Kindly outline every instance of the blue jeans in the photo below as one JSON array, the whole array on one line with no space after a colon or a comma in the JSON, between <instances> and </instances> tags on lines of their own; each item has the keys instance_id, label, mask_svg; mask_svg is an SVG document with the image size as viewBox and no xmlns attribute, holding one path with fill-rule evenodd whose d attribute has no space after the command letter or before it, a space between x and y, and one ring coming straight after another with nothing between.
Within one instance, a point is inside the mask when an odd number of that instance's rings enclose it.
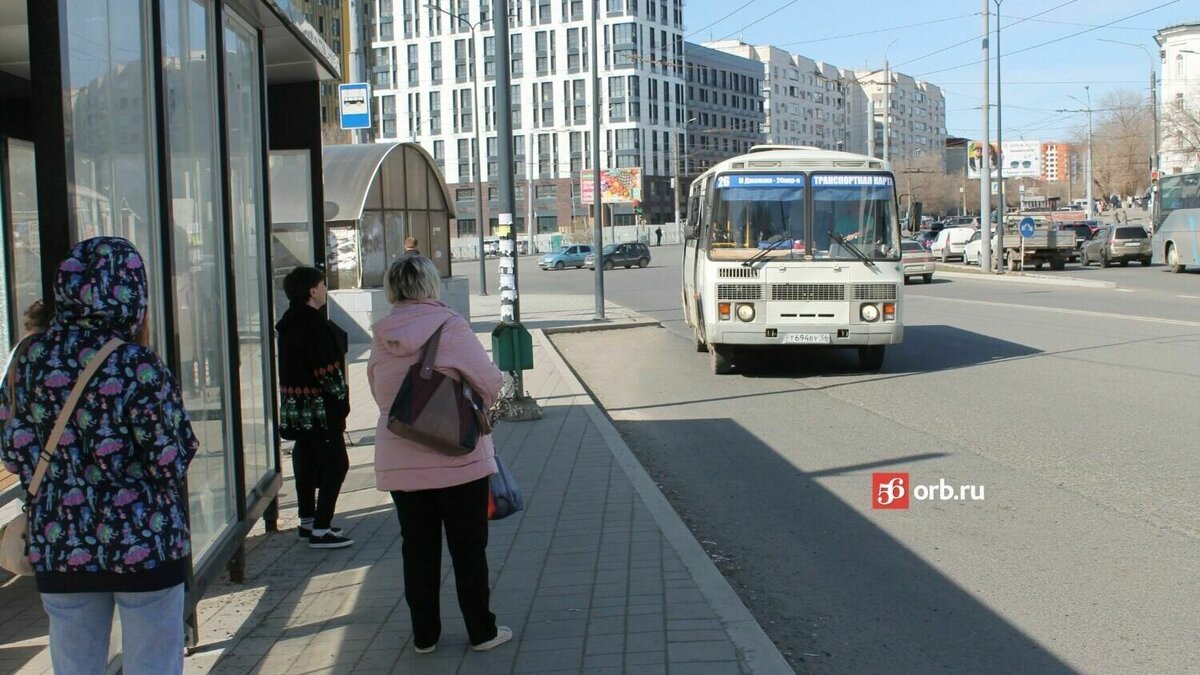
<instances>
[{"instance_id":1,"label":"blue jeans","mask_svg":"<svg viewBox=\"0 0 1200 675\"><path fill-rule=\"evenodd\" d=\"M184 650L184 586L181 584L161 591L125 593L67 593L41 594L41 600L50 620L50 644L52 664L56 675L102 675L106 672L114 604L120 611L122 630L123 671L126 675L155 674L169 675L182 673Z\"/></svg>"}]
</instances>

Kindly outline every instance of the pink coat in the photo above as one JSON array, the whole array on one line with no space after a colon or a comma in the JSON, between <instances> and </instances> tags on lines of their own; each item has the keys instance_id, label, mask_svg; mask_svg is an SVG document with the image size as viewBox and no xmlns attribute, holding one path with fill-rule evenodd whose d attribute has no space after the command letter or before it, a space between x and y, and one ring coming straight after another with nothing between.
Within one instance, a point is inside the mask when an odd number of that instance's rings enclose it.
<instances>
[{"instance_id":1,"label":"pink coat","mask_svg":"<svg viewBox=\"0 0 1200 675\"><path fill-rule=\"evenodd\" d=\"M461 485L497 472L491 435L480 438L473 452L457 457L444 455L415 442L395 435L387 427L389 409L411 366L419 360L421 349L439 326L447 322L441 336L435 363L435 369L457 379L465 378L490 407L496 400L502 385L502 374L490 359L465 319L439 300L401 302L394 304L391 314L374 324L372 347L368 363L368 380L379 410L375 441L375 468L377 489L384 491L412 491Z\"/></svg>"}]
</instances>

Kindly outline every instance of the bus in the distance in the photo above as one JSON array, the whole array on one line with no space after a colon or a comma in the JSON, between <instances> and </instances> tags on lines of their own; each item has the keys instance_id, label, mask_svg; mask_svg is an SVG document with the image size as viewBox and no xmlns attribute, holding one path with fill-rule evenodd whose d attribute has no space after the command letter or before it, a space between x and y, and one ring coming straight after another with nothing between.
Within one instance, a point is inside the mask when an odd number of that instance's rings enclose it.
<instances>
[{"instance_id":1,"label":"bus in the distance","mask_svg":"<svg viewBox=\"0 0 1200 675\"><path fill-rule=\"evenodd\" d=\"M1200 266L1200 171L1163 176L1160 180L1154 201L1154 228L1152 238L1152 263L1166 264L1174 272L1183 272L1186 268Z\"/></svg>"},{"instance_id":2,"label":"bus in the distance","mask_svg":"<svg viewBox=\"0 0 1200 675\"><path fill-rule=\"evenodd\" d=\"M749 153L720 162L691 182L685 231L683 305L687 322L693 329L698 351L709 351L714 374L733 372L740 353L753 348L831 346L856 348L862 369L875 370L882 367L886 346L900 343L903 336L903 276L895 180L888 164L873 157L806 147L756 146Z\"/></svg>"}]
</instances>

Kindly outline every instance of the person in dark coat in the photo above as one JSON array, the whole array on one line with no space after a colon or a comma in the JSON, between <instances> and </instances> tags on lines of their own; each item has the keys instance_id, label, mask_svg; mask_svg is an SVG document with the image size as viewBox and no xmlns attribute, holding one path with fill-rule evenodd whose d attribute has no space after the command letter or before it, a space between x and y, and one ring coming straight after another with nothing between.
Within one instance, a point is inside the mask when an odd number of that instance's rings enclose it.
<instances>
[{"instance_id":1,"label":"person in dark coat","mask_svg":"<svg viewBox=\"0 0 1200 675\"><path fill-rule=\"evenodd\" d=\"M340 490L350 464L343 434L350 405L344 369L345 350L332 326L321 311L328 299L323 273L313 267L297 267L285 277L283 287L291 305L277 325L280 393L280 435L295 442L292 457L300 522L299 537L308 539L310 548L326 549L343 548L353 545L353 540L343 535L331 524Z\"/></svg>"},{"instance_id":2,"label":"person in dark coat","mask_svg":"<svg viewBox=\"0 0 1200 675\"><path fill-rule=\"evenodd\" d=\"M661 246L662 237L663 235L661 227L656 227L655 233L657 240L656 245Z\"/></svg>"}]
</instances>

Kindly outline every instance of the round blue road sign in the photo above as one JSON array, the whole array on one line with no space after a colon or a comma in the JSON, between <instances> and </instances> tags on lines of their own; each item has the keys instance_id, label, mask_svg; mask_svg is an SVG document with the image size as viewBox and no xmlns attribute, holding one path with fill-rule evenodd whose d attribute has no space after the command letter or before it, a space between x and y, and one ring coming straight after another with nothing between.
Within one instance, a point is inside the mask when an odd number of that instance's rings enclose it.
<instances>
[{"instance_id":1,"label":"round blue road sign","mask_svg":"<svg viewBox=\"0 0 1200 675\"><path fill-rule=\"evenodd\" d=\"M1019 232L1023 238L1028 238L1033 236L1035 231L1035 220L1031 217L1024 217L1019 224Z\"/></svg>"}]
</instances>

